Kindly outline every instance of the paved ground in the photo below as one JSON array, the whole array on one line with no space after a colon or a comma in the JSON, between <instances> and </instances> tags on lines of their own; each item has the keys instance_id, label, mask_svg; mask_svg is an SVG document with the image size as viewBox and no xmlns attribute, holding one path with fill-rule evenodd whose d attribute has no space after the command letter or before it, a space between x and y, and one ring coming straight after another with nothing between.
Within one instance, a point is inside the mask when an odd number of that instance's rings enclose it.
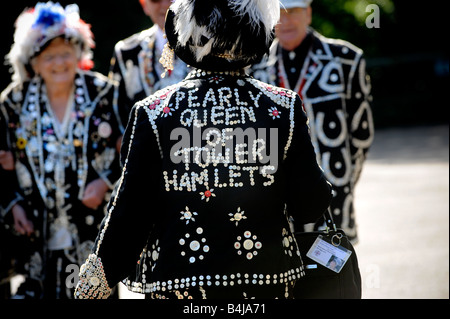
<instances>
[{"instance_id":1,"label":"paved ground","mask_svg":"<svg viewBox=\"0 0 450 319\"><path fill-rule=\"evenodd\" d=\"M443 126L407 128L378 130L356 193L356 207L360 241L355 247L358 256L363 282L363 299L449 299L449 126ZM129 292L121 285L120 294L122 299L135 299L143 297Z\"/></svg>"},{"instance_id":2,"label":"paved ground","mask_svg":"<svg viewBox=\"0 0 450 319\"><path fill-rule=\"evenodd\" d=\"M357 220L359 227L360 240L355 248L359 258L363 283L363 298L374 299L434 299L449 298L449 126L390 129L378 131L356 195Z\"/></svg>"}]
</instances>

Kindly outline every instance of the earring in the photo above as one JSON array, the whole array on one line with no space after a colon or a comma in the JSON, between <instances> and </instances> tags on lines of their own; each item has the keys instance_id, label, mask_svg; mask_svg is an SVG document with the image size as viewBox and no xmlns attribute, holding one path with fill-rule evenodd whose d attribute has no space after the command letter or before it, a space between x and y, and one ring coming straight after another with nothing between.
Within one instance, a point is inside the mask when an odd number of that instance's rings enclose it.
<instances>
[{"instance_id":1,"label":"earring","mask_svg":"<svg viewBox=\"0 0 450 319\"><path fill-rule=\"evenodd\" d=\"M171 72L174 68L173 64L174 58L174 52L172 48L170 46L168 42L164 45L163 51L161 57L159 61L161 63L165 70L165 72L161 74L161 78L165 78L167 72Z\"/></svg>"}]
</instances>

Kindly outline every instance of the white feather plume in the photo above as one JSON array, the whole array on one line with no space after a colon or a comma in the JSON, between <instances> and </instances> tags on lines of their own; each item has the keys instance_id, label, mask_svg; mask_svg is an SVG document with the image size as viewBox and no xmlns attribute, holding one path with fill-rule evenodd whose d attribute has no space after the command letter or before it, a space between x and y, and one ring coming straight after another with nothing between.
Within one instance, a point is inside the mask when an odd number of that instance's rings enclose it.
<instances>
[{"instance_id":1,"label":"white feather plume","mask_svg":"<svg viewBox=\"0 0 450 319\"><path fill-rule=\"evenodd\" d=\"M280 18L280 4L279 0L229 0L230 6L238 15L243 15L248 14L252 23L251 27L254 29L258 28L261 21L265 28L265 32L268 38L270 37L271 31L279 20Z\"/></svg>"},{"instance_id":2,"label":"white feather plume","mask_svg":"<svg viewBox=\"0 0 450 319\"><path fill-rule=\"evenodd\" d=\"M205 56L209 54L214 43L214 35L209 33L207 27L200 27L194 17L192 1L178 0L172 4L171 9L175 14L175 32L179 35L178 40L181 46L186 46L189 40L192 40L191 49L196 56L196 59L199 61ZM266 41L268 42L270 38L272 29L274 28L280 17L280 5L279 0L228 0L229 6L237 16L249 15L251 22L251 27L255 31L261 24L265 26ZM210 24L215 25L221 14L217 9L211 13L210 20ZM210 40L205 45L201 47L201 40L204 37Z\"/></svg>"}]
</instances>

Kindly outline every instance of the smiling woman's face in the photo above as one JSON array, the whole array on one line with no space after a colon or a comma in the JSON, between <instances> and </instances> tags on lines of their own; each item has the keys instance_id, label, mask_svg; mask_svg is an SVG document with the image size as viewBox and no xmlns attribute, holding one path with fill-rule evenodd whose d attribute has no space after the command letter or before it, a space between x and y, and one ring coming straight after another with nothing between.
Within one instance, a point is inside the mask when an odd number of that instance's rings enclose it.
<instances>
[{"instance_id":1,"label":"smiling woman's face","mask_svg":"<svg viewBox=\"0 0 450 319\"><path fill-rule=\"evenodd\" d=\"M33 66L34 72L42 77L47 86L66 84L70 84L74 81L78 63L77 51L74 45L61 38L56 38L50 42L50 44L37 56L33 62Z\"/></svg>"},{"instance_id":2,"label":"smiling woman's face","mask_svg":"<svg viewBox=\"0 0 450 319\"><path fill-rule=\"evenodd\" d=\"M275 27L276 35L279 40L280 45L285 49L290 51L298 47L306 36L308 27L311 24L312 14L311 6L307 8L301 8L281 9L280 14L280 23Z\"/></svg>"}]
</instances>

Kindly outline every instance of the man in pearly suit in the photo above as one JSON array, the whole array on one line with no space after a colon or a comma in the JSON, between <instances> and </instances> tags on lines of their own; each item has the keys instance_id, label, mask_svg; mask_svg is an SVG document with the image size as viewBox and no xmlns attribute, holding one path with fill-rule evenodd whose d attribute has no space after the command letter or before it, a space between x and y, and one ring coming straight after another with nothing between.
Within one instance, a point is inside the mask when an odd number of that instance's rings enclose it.
<instances>
[{"instance_id":1,"label":"man in pearly suit","mask_svg":"<svg viewBox=\"0 0 450 319\"><path fill-rule=\"evenodd\" d=\"M327 178L333 185L333 199L330 207L337 227L342 228L353 242L357 242L357 225L355 217L354 204L355 189L374 136L374 125L370 103L372 98L370 79L366 72L366 64L362 50L348 42L341 40L326 38L310 27L312 16L311 0L282 0L280 8L281 17L280 22L276 27L276 38L271 48L269 57L252 67L252 75L261 81L293 90L300 95L309 119L312 141L317 154L318 161L323 169ZM323 219L314 225L315 230L323 226ZM305 230L311 230L312 225L305 225Z\"/></svg>"},{"instance_id":2,"label":"man in pearly suit","mask_svg":"<svg viewBox=\"0 0 450 319\"><path fill-rule=\"evenodd\" d=\"M127 125L129 114L134 103L145 98L158 90L181 81L188 74L188 68L184 62L175 57L174 62L174 69L164 77L160 77L165 71L159 62L164 46L167 41L164 34L164 23L166 13L171 3L171 0L139 0L142 6L144 13L150 18L154 25L151 28L144 30L118 42L115 46L110 68L110 76L119 81L120 85L119 102L120 107L119 112L123 128Z\"/></svg>"}]
</instances>

